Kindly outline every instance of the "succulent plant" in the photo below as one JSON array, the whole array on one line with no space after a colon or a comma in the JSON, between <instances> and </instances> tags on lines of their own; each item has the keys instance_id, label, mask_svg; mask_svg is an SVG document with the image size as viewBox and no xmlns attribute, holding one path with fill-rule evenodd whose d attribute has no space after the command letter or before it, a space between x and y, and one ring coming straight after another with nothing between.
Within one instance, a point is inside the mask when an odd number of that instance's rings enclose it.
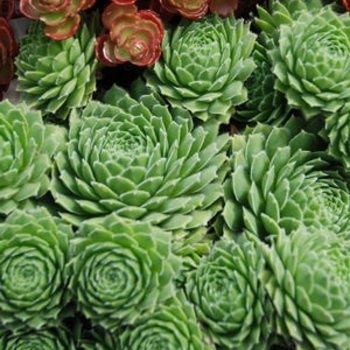
<instances>
[{"instance_id":1,"label":"succulent plant","mask_svg":"<svg viewBox=\"0 0 350 350\"><path fill-rule=\"evenodd\" d=\"M44 31L46 36L54 40L64 40L74 35L78 30L81 19L80 12L81 12L93 6L96 0L61 0L57 1L53 0L40 0L36 1L30 0L20 0L19 4L22 14L31 19L37 21L39 20L45 24Z\"/></svg>"},{"instance_id":2,"label":"succulent plant","mask_svg":"<svg viewBox=\"0 0 350 350\"><path fill-rule=\"evenodd\" d=\"M350 12L350 1L348 0L342 0L342 3L345 9Z\"/></svg>"},{"instance_id":3,"label":"succulent plant","mask_svg":"<svg viewBox=\"0 0 350 350\"><path fill-rule=\"evenodd\" d=\"M187 280L186 290L190 301L195 305L197 317L214 343L224 349L268 349L267 339L269 334L267 299L265 295L265 290L260 283L258 276L264 270L264 262L262 254L257 245L246 236L241 236L238 242L231 240L221 240L215 243L208 256L202 259L198 267Z\"/></svg>"},{"instance_id":4,"label":"succulent plant","mask_svg":"<svg viewBox=\"0 0 350 350\"><path fill-rule=\"evenodd\" d=\"M14 105L7 100L0 102L0 214L8 214L17 207L25 207L31 199L40 197L48 191L49 183L48 173L51 165L51 157L60 143L59 141L62 130L57 127L53 126L44 125L40 111L31 111L25 103Z\"/></svg>"},{"instance_id":5,"label":"succulent plant","mask_svg":"<svg viewBox=\"0 0 350 350\"><path fill-rule=\"evenodd\" d=\"M59 323L61 312L69 300L67 286L69 275L67 264L70 258L69 240L73 235L71 227L51 215L45 208L39 207L33 210L23 211L18 209L11 213L4 222L0 224L0 309L1 315L0 322L2 326L12 330L24 329L28 327L39 330L45 326L53 326Z\"/></svg>"},{"instance_id":6,"label":"succulent plant","mask_svg":"<svg viewBox=\"0 0 350 350\"><path fill-rule=\"evenodd\" d=\"M350 108L350 102L347 102L342 108L339 112L332 114L325 119L325 126L322 130L322 133L329 145L328 152L342 163L347 172L350 168L350 146L349 142L350 136L350 120L349 116Z\"/></svg>"},{"instance_id":7,"label":"succulent plant","mask_svg":"<svg viewBox=\"0 0 350 350\"><path fill-rule=\"evenodd\" d=\"M8 21L11 19L14 13L15 9L15 0L0 0L0 18L3 18L7 20Z\"/></svg>"},{"instance_id":8,"label":"succulent plant","mask_svg":"<svg viewBox=\"0 0 350 350\"><path fill-rule=\"evenodd\" d=\"M224 185L224 193L225 205L222 215L229 237L234 233L238 234L246 229L254 233L263 239L269 235L278 233L282 226L288 233L302 225L319 229L325 227L334 232L341 232L349 228L349 208L350 204L349 181L337 163L332 159L327 157L325 152L321 151L323 146L315 135L289 127L276 127L260 124L254 128L247 130L245 134L235 135L232 141L231 174L227 179Z\"/></svg>"},{"instance_id":9,"label":"succulent plant","mask_svg":"<svg viewBox=\"0 0 350 350\"><path fill-rule=\"evenodd\" d=\"M321 230L311 234L302 228L287 235L283 230L272 238L270 246L264 246L264 251L267 267L260 277L273 305L272 325L275 332L287 340L293 342L298 350L315 349L347 349L350 341L350 297L350 287L349 270L350 266L349 249L349 241L345 241L326 230Z\"/></svg>"},{"instance_id":10,"label":"succulent plant","mask_svg":"<svg viewBox=\"0 0 350 350\"><path fill-rule=\"evenodd\" d=\"M14 76L14 58L17 52L17 48L11 27L7 19L0 17L0 58L1 56L0 65L0 100L2 100L2 92L7 90L10 82ZM9 1L9 5L14 2Z\"/></svg>"},{"instance_id":11,"label":"succulent plant","mask_svg":"<svg viewBox=\"0 0 350 350\"><path fill-rule=\"evenodd\" d=\"M173 0L159 0L162 7L164 9L168 12L175 13L180 15L185 18L193 20L197 20L207 14L209 8L210 0L197 0L193 1Z\"/></svg>"},{"instance_id":12,"label":"succulent plant","mask_svg":"<svg viewBox=\"0 0 350 350\"><path fill-rule=\"evenodd\" d=\"M153 349L176 350L180 349L187 350L206 350L215 349L206 340L200 328L192 305L184 297L183 293L179 292L178 295L166 301L165 303L159 304L154 313L141 316L135 325L125 327L121 332L120 337L120 348L124 350L140 350Z\"/></svg>"},{"instance_id":13,"label":"succulent plant","mask_svg":"<svg viewBox=\"0 0 350 350\"><path fill-rule=\"evenodd\" d=\"M14 333L10 331L3 330L0 334L0 348L3 350L75 350L76 348L73 343L70 339L65 329L61 328L51 328L42 330L39 331L29 330Z\"/></svg>"},{"instance_id":14,"label":"succulent plant","mask_svg":"<svg viewBox=\"0 0 350 350\"><path fill-rule=\"evenodd\" d=\"M350 17L346 14L340 14L334 11L329 7L323 7L316 13L305 11L290 25L281 25L277 46L270 52L273 64L273 72L277 79L274 88L284 93L291 107L300 110L306 120L316 116L325 117L340 110L348 100L350 80L347 74L350 60L350 34L347 29L350 24Z\"/></svg>"},{"instance_id":15,"label":"succulent plant","mask_svg":"<svg viewBox=\"0 0 350 350\"><path fill-rule=\"evenodd\" d=\"M293 25L294 21L296 21L300 15L306 12L314 13L322 9L322 0L310 0L306 1L300 0L269 0L266 6L257 6L257 15L253 20L260 30L259 36L265 40L267 37L273 40L277 45L279 40L280 30L281 25Z\"/></svg>"},{"instance_id":16,"label":"succulent plant","mask_svg":"<svg viewBox=\"0 0 350 350\"><path fill-rule=\"evenodd\" d=\"M72 108L85 106L92 96L96 86L96 76L97 60L94 55L95 37L91 30L84 24L75 36L61 41L52 40L43 34L41 23L34 21L30 26L28 34L21 39L21 50L15 61L19 85L17 89L21 94L21 98L32 108L40 109L44 116L54 114L54 120L61 121L67 118Z\"/></svg>"},{"instance_id":17,"label":"succulent plant","mask_svg":"<svg viewBox=\"0 0 350 350\"><path fill-rule=\"evenodd\" d=\"M183 20L174 30L168 29L165 34L162 44L162 56L153 67L149 68L145 73L148 86L153 90L159 92L173 106L186 108L196 117L204 121L213 119L227 123L237 106L247 100L247 92L243 83L252 72L255 66L251 55L256 37L250 30L249 25L242 20L236 20L232 15L224 19L216 15L208 15L196 21Z\"/></svg>"},{"instance_id":18,"label":"succulent plant","mask_svg":"<svg viewBox=\"0 0 350 350\"><path fill-rule=\"evenodd\" d=\"M111 214L103 219L92 219L83 223L77 233L77 238L72 241L74 256L71 262L73 270L73 276L69 286L75 297L79 310L95 324L113 331L118 329L119 325L133 323L143 313L152 312L158 302L161 302L174 295L175 291L174 279L181 267L181 260L172 253L172 239L171 234L156 227L152 227L149 223L122 219L115 214Z\"/></svg>"},{"instance_id":19,"label":"succulent plant","mask_svg":"<svg viewBox=\"0 0 350 350\"><path fill-rule=\"evenodd\" d=\"M109 33L100 35L97 39L95 49L96 55L100 62L107 66L115 66L127 62L131 63L138 66L149 66L154 64L159 58L161 54L161 42L163 38L164 31L162 22L156 13L150 10L138 10L136 6L132 4L128 5L120 5L113 2L104 9L102 16L102 21L104 25L109 31Z\"/></svg>"},{"instance_id":20,"label":"succulent plant","mask_svg":"<svg viewBox=\"0 0 350 350\"><path fill-rule=\"evenodd\" d=\"M214 122L207 125L194 127L190 117L185 110L171 109L151 95L143 95L139 101L132 98L123 89L113 86L106 95L103 102L91 101L81 114L72 116L70 129L66 145L56 156L51 190L57 203L68 212L62 214L64 218L76 224L89 217L104 216L112 212L122 217L147 221L168 230L189 230L206 227L208 223L221 208L222 194L222 184L227 168L227 159L228 135L218 135L218 125Z\"/></svg>"},{"instance_id":21,"label":"succulent plant","mask_svg":"<svg viewBox=\"0 0 350 350\"><path fill-rule=\"evenodd\" d=\"M291 115L291 109L287 102L284 94L274 88L274 84L276 79L272 71L272 63L269 56L268 56L266 47L257 42L256 43L252 56L256 65L256 67L245 83L245 85L248 91L248 100L237 107L237 113L232 117L235 120L251 123L257 123L255 122L267 123L271 125L283 125Z\"/></svg>"}]
</instances>

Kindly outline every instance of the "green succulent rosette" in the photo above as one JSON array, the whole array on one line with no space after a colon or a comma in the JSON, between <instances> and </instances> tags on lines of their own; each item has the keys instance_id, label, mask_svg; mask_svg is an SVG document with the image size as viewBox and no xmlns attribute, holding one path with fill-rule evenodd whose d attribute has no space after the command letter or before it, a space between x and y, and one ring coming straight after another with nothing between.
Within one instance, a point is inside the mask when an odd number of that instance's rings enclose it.
<instances>
[{"instance_id":1,"label":"green succulent rosette","mask_svg":"<svg viewBox=\"0 0 350 350\"><path fill-rule=\"evenodd\" d=\"M224 222L223 232L230 237L235 234L239 234L246 229L263 239L267 236L278 233L281 227L289 232L302 225L319 229L326 228L335 233L339 233L349 228L349 211L350 205L349 180L343 173L334 159L327 157L325 151L321 151L323 146L315 135L289 127L276 127L260 124L253 129L249 129L243 134L235 135L232 140L231 172L224 184L224 197L225 203L221 218L218 221L218 228Z\"/></svg>"},{"instance_id":2,"label":"green succulent rosette","mask_svg":"<svg viewBox=\"0 0 350 350\"><path fill-rule=\"evenodd\" d=\"M340 110L349 99L350 80L348 74L350 58L350 34L348 30L350 19L348 14L339 14L326 5L316 13L305 11L290 25L281 25L279 29L279 36L277 45L270 52L273 65L273 72L277 78L275 88L285 94L290 106L300 111L306 120L316 116L325 117Z\"/></svg>"},{"instance_id":3,"label":"green succulent rosette","mask_svg":"<svg viewBox=\"0 0 350 350\"><path fill-rule=\"evenodd\" d=\"M321 10L324 5L322 0L310 0L306 1L302 0L269 0L265 6L257 6L257 15L254 19L254 22L260 30L258 39L259 41L263 40L263 43L270 45L277 44L279 39L281 25L293 25L294 21L297 20L300 15L306 12L311 13L315 13ZM272 41L266 39L272 39Z\"/></svg>"},{"instance_id":4,"label":"green succulent rosette","mask_svg":"<svg viewBox=\"0 0 350 350\"><path fill-rule=\"evenodd\" d=\"M51 189L57 203L67 211L61 215L66 219L77 224L87 218L109 215L112 211L121 217L146 221L170 231L200 229L206 227L208 223L222 207L222 183L227 170L227 153L229 135L218 135L218 125L215 121L203 126L194 126L186 111L181 109L169 109L152 95L142 96L139 101L133 99L122 89L114 86L106 95L103 103L91 101L81 114L72 116L66 148L57 154Z\"/></svg>"},{"instance_id":5,"label":"green succulent rosette","mask_svg":"<svg viewBox=\"0 0 350 350\"><path fill-rule=\"evenodd\" d=\"M298 350L321 349L347 349L350 341L350 287L349 270L350 266L349 249L349 242L342 239L326 230L317 231L312 234L302 228L287 235L283 230L272 239L270 246L264 246L264 251L267 267L260 277L273 305L274 311L272 318L272 324L275 332L288 342L294 344Z\"/></svg>"},{"instance_id":6,"label":"green succulent rosette","mask_svg":"<svg viewBox=\"0 0 350 350\"><path fill-rule=\"evenodd\" d=\"M51 164L51 157L60 143L62 131L59 127L44 125L40 112L30 110L25 103L14 105L7 100L5 100L0 103L0 214L8 214L17 207L26 207L29 203L31 199L38 198L47 193L49 186L49 179L48 175Z\"/></svg>"},{"instance_id":7,"label":"green succulent rosette","mask_svg":"<svg viewBox=\"0 0 350 350\"><path fill-rule=\"evenodd\" d=\"M69 241L73 235L71 227L52 215L43 207L27 211L14 210L0 226L0 325L14 331L30 327L38 330L46 326L54 326L60 322L61 313L69 300L67 285L69 278L69 272L67 266L70 256Z\"/></svg>"},{"instance_id":8,"label":"green succulent rosette","mask_svg":"<svg viewBox=\"0 0 350 350\"><path fill-rule=\"evenodd\" d=\"M232 16L223 19L215 15L208 15L196 21L183 20L175 29L166 31L162 44L162 56L158 62L145 73L147 84L151 89L160 93L173 106L186 108L196 117L204 121L215 119L221 122L228 122L236 106L247 100L247 91L243 83L252 72L255 66L251 55L256 37L250 30L249 24L245 23L241 20L237 20Z\"/></svg>"},{"instance_id":9,"label":"green succulent rosette","mask_svg":"<svg viewBox=\"0 0 350 350\"><path fill-rule=\"evenodd\" d=\"M21 93L21 99L27 103L31 108L39 109L44 116L53 115L53 120L61 121L67 118L72 108L85 106L91 98L96 86L96 76L97 60L94 53L95 35L92 30L84 23L74 36L64 40L52 40L43 33L43 25L38 21L34 21L30 26L28 34L21 38L19 53L16 58L15 62L19 84L17 91Z\"/></svg>"},{"instance_id":10,"label":"green succulent rosette","mask_svg":"<svg viewBox=\"0 0 350 350\"><path fill-rule=\"evenodd\" d=\"M284 94L274 88L276 78L272 71L272 63L266 48L257 41L252 55L256 64L256 67L245 83L245 85L248 91L248 100L244 103L237 107L237 112L233 117L234 120L242 121L251 124L259 122L274 125L282 125L287 121L291 114L291 108L288 104Z\"/></svg>"},{"instance_id":11,"label":"green succulent rosette","mask_svg":"<svg viewBox=\"0 0 350 350\"><path fill-rule=\"evenodd\" d=\"M38 331L31 330L29 331L23 331L14 333L9 331L4 331L0 333L0 348L3 350L75 350L76 348L74 344L71 340L66 330L62 328L51 328Z\"/></svg>"},{"instance_id":12,"label":"green succulent rosette","mask_svg":"<svg viewBox=\"0 0 350 350\"><path fill-rule=\"evenodd\" d=\"M346 171L348 172L350 168L350 146L349 142L350 138L350 102L347 102L340 111L329 116L325 120L325 126L322 130L322 133L329 145L327 151L342 163Z\"/></svg>"},{"instance_id":13,"label":"green succulent rosette","mask_svg":"<svg viewBox=\"0 0 350 350\"><path fill-rule=\"evenodd\" d=\"M221 349L268 349L269 326L266 293L258 278L259 274L263 272L265 263L259 246L246 236L240 236L239 242L232 240L221 240L215 243L208 256L204 257L199 264L197 270L192 273L188 279L186 286L188 298L195 306L197 317L202 324L205 331L213 342Z\"/></svg>"},{"instance_id":14,"label":"green succulent rosette","mask_svg":"<svg viewBox=\"0 0 350 350\"><path fill-rule=\"evenodd\" d=\"M176 296L159 305L153 313L141 316L135 325L125 327L121 332L119 338L120 348L124 350L144 350L153 349L176 350L180 349L187 350L206 350L215 349L214 345L209 342L205 337L200 327L192 304L187 301L183 293L179 292Z\"/></svg>"},{"instance_id":15,"label":"green succulent rosette","mask_svg":"<svg viewBox=\"0 0 350 350\"><path fill-rule=\"evenodd\" d=\"M77 233L77 238L71 242L75 254L71 262L73 274L69 287L73 294L77 303L78 310L94 323L112 331L118 329L119 325L133 323L143 313L152 312L157 304L171 297L175 292L174 280L181 267L181 260L172 251L172 234L156 227L152 227L149 223L122 219L115 214L111 214L103 219L92 219L83 223Z\"/></svg>"}]
</instances>

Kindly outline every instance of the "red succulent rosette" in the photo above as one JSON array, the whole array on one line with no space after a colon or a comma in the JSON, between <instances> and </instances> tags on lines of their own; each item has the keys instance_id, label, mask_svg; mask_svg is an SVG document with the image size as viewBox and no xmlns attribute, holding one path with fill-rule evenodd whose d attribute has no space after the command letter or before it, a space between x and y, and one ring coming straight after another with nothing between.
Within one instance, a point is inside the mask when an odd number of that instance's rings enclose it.
<instances>
[{"instance_id":1,"label":"red succulent rosette","mask_svg":"<svg viewBox=\"0 0 350 350\"><path fill-rule=\"evenodd\" d=\"M102 16L102 21L105 27L109 29L109 33L101 35L97 39L95 50L96 55L100 62L107 66L115 66L127 62L131 63L138 66L149 66L154 64L159 58L161 54L161 43L164 33L163 25L157 14L149 10L145 10L137 11L137 7L132 4L124 6L119 6L112 2L105 10Z\"/></svg>"},{"instance_id":2,"label":"red succulent rosette","mask_svg":"<svg viewBox=\"0 0 350 350\"><path fill-rule=\"evenodd\" d=\"M10 20L12 17L14 13L15 7L15 1L13 0L0 0L0 17L2 17L8 20Z\"/></svg>"},{"instance_id":3,"label":"red succulent rosette","mask_svg":"<svg viewBox=\"0 0 350 350\"><path fill-rule=\"evenodd\" d=\"M183 17L188 19L195 20L200 18L207 14L209 7L210 0L194 0L188 1L190 0L159 0L162 8L168 12L177 13Z\"/></svg>"},{"instance_id":4,"label":"red succulent rosette","mask_svg":"<svg viewBox=\"0 0 350 350\"><path fill-rule=\"evenodd\" d=\"M14 76L15 67L14 66L14 58L16 54L16 45L12 30L8 22L4 17L0 17L0 101L2 98L2 92L6 91L10 83Z\"/></svg>"},{"instance_id":5,"label":"red succulent rosette","mask_svg":"<svg viewBox=\"0 0 350 350\"><path fill-rule=\"evenodd\" d=\"M79 26L81 18L80 17L79 12L87 9L93 6L96 0L20 0L20 11L27 17L36 20L40 20L46 24L44 31L47 36L55 40L63 40L73 36L76 32Z\"/></svg>"},{"instance_id":6,"label":"red succulent rosette","mask_svg":"<svg viewBox=\"0 0 350 350\"><path fill-rule=\"evenodd\" d=\"M211 13L216 13L220 16L222 17L226 17L231 14L232 14L237 10L238 6L238 0L211 0L210 4L209 9Z\"/></svg>"}]
</instances>

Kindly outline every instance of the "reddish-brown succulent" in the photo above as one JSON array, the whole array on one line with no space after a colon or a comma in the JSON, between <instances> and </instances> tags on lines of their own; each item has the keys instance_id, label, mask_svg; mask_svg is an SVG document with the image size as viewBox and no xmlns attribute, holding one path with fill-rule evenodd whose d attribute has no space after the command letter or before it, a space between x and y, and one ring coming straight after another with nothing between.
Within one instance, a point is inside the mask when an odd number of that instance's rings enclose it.
<instances>
[{"instance_id":1,"label":"reddish-brown succulent","mask_svg":"<svg viewBox=\"0 0 350 350\"><path fill-rule=\"evenodd\" d=\"M350 12L350 0L342 0L342 3L346 10Z\"/></svg>"},{"instance_id":2,"label":"reddish-brown succulent","mask_svg":"<svg viewBox=\"0 0 350 350\"><path fill-rule=\"evenodd\" d=\"M13 0L0 0L0 17L2 17L8 20L11 19L14 13L15 7L15 1Z\"/></svg>"},{"instance_id":3,"label":"reddish-brown succulent","mask_svg":"<svg viewBox=\"0 0 350 350\"><path fill-rule=\"evenodd\" d=\"M109 31L109 33L100 35L97 39L95 50L96 55L100 62L107 66L115 66L127 62L131 63L138 66L149 66L155 63L159 58L161 54L161 43L164 33L163 25L157 14L149 10L142 10L138 11L137 7L132 3L121 6L116 4L114 0L105 10L102 15L102 23Z\"/></svg>"},{"instance_id":4,"label":"reddish-brown succulent","mask_svg":"<svg viewBox=\"0 0 350 350\"><path fill-rule=\"evenodd\" d=\"M210 4L209 9L211 13L216 13L222 17L226 17L230 14L232 14L237 10L238 6L238 0L211 0Z\"/></svg>"},{"instance_id":5,"label":"reddish-brown succulent","mask_svg":"<svg viewBox=\"0 0 350 350\"><path fill-rule=\"evenodd\" d=\"M74 35L78 29L81 19L80 12L93 6L96 0L20 0L20 11L27 17L36 20L40 20L46 24L44 31L47 36L55 40L64 40Z\"/></svg>"},{"instance_id":6,"label":"reddish-brown succulent","mask_svg":"<svg viewBox=\"0 0 350 350\"><path fill-rule=\"evenodd\" d=\"M14 66L14 58L16 54L16 45L12 31L12 30L8 22L4 17L0 17L0 101L2 98L2 92L6 91L10 82L13 78L15 69Z\"/></svg>"},{"instance_id":7,"label":"reddish-brown succulent","mask_svg":"<svg viewBox=\"0 0 350 350\"><path fill-rule=\"evenodd\" d=\"M162 8L169 12L180 14L184 18L195 20L200 18L204 16L208 12L210 0L195 0L191 1L185 0L159 0Z\"/></svg>"}]
</instances>

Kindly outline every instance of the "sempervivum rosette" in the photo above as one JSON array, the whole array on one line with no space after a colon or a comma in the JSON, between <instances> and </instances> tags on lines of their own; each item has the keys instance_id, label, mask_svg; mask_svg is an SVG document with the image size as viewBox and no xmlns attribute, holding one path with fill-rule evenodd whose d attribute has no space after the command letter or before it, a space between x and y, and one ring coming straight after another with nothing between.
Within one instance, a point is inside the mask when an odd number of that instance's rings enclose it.
<instances>
[{"instance_id":1,"label":"sempervivum rosette","mask_svg":"<svg viewBox=\"0 0 350 350\"><path fill-rule=\"evenodd\" d=\"M209 345L202 332L196 317L193 306L188 302L183 294L179 292L176 296L159 305L155 311L151 314L144 315L138 319L136 325L128 326L122 330L120 336L120 349L127 350L146 350L150 349L179 350L208 350L215 349L214 345Z\"/></svg>"},{"instance_id":2,"label":"sempervivum rosette","mask_svg":"<svg viewBox=\"0 0 350 350\"><path fill-rule=\"evenodd\" d=\"M341 239L337 236L325 230L317 231L311 234L304 229L300 229L288 235L282 231L274 237L270 246L264 246L264 253L268 268L259 276L273 304L274 312L272 318L273 330L288 342L294 343L297 349L304 350L315 349L319 350L340 349L348 349L350 342L350 284L349 271L350 267L349 242Z\"/></svg>"},{"instance_id":3,"label":"sempervivum rosette","mask_svg":"<svg viewBox=\"0 0 350 350\"><path fill-rule=\"evenodd\" d=\"M222 183L226 168L228 135L218 135L218 126L215 122L202 126L195 127L185 110L170 110L150 95L141 97L140 102L133 99L122 89L114 87L105 95L105 103L91 101L81 115L72 117L66 148L57 154L55 161L56 167L53 177L51 190L56 200L68 213L62 213L66 219L78 223L85 218L105 215L114 212L123 217L145 220L169 230L193 229L206 226L220 208L222 196Z\"/></svg>"},{"instance_id":4,"label":"sempervivum rosette","mask_svg":"<svg viewBox=\"0 0 350 350\"><path fill-rule=\"evenodd\" d=\"M198 320L203 323L204 328L214 343L225 349L267 349L268 345L267 339L269 334L267 303L265 292L258 279L258 275L263 271L264 263L262 253L257 245L246 236L241 236L239 242L232 240L220 240L212 248L208 256L202 259L196 271L191 274L186 285L189 300L193 302L196 308Z\"/></svg>"},{"instance_id":5,"label":"sempervivum rosette","mask_svg":"<svg viewBox=\"0 0 350 350\"><path fill-rule=\"evenodd\" d=\"M41 197L48 191L49 183L48 172L51 165L51 157L59 144L60 129L54 126L45 126L40 112L30 110L25 103L14 105L7 100L0 102L0 214L7 214L17 207L25 207L30 201L30 199Z\"/></svg>"},{"instance_id":6,"label":"sempervivum rosette","mask_svg":"<svg viewBox=\"0 0 350 350\"><path fill-rule=\"evenodd\" d=\"M298 132L286 127L274 127L261 124L252 129L247 130L245 134L234 136L232 142L231 174L224 184L225 205L222 216L227 227L229 236L233 232L239 233L246 228L260 237L277 233L282 226L288 232L302 225L319 228L325 227L334 232L340 232L348 229L350 224L349 215L350 204L349 181L336 169L337 165L333 159L328 158L324 152L313 152L322 148L315 135L302 131Z\"/></svg>"},{"instance_id":7,"label":"sempervivum rosette","mask_svg":"<svg viewBox=\"0 0 350 350\"><path fill-rule=\"evenodd\" d=\"M255 40L255 36L250 30L249 25L240 20L236 21L232 16L222 19L215 15L208 15L197 21L190 22L185 20L173 30L167 30L162 44L162 56L158 62L146 72L145 76L148 84L153 90L157 91L165 97L171 105L184 107L194 114L198 118L205 121L212 118L226 123L231 116L235 107L247 99L247 92L243 84L254 68L254 63L251 54Z\"/></svg>"},{"instance_id":8,"label":"sempervivum rosette","mask_svg":"<svg viewBox=\"0 0 350 350\"><path fill-rule=\"evenodd\" d=\"M272 71L272 65L271 60L267 53L267 49L257 41L252 56L256 65L256 67L253 72L248 78L245 84L248 90L248 100L244 103L237 107L237 113L232 117L236 120L241 120L249 123L258 122L267 123L275 125L284 124L290 115L291 109L287 102L284 94L274 88L274 84L276 79Z\"/></svg>"},{"instance_id":9,"label":"sempervivum rosette","mask_svg":"<svg viewBox=\"0 0 350 350\"><path fill-rule=\"evenodd\" d=\"M39 329L45 326L57 324L60 320L60 313L69 300L67 287L69 276L67 265L70 258L69 240L73 234L69 225L65 224L59 219L53 217L45 208L37 208L27 212L15 209L0 226L0 311L1 315L0 323L4 326L13 330L29 327Z\"/></svg>"},{"instance_id":10,"label":"sempervivum rosette","mask_svg":"<svg viewBox=\"0 0 350 350\"><path fill-rule=\"evenodd\" d=\"M305 11L291 24L281 26L277 46L270 52L273 63L273 71L277 78L275 88L285 94L289 104L294 108L299 109L306 119L316 116L325 116L340 110L349 99L350 80L348 74L350 62L350 34L348 30L350 23L350 17L346 14L340 14L334 11L329 7L324 7L316 13Z\"/></svg>"},{"instance_id":11,"label":"sempervivum rosette","mask_svg":"<svg viewBox=\"0 0 350 350\"><path fill-rule=\"evenodd\" d=\"M325 122L325 126L322 133L329 145L327 151L333 156L341 162L348 172L350 168L350 122L349 114L350 116L350 102L347 102L340 111L331 115L326 118Z\"/></svg>"},{"instance_id":12,"label":"sempervivum rosette","mask_svg":"<svg viewBox=\"0 0 350 350\"><path fill-rule=\"evenodd\" d=\"M277 45L279 37L279 29L281 25L290 25L304 12L314 13L319 11L323 7L322 0L313 0L305 2L304 0L269 0L267 6L267 7L257 5L257 16L253 19L261 31L259 34L259 40L263 39L267 45L266 39L269 38L273 40Z\"/></svg>"},{"instance_id":13,"label":"sempervivum rosette","mask_svg":"<svg viewBox=\"0 0 350 350\"><path fill-rule=\"evenodd\" d=\"M95 74L97 63L94 53L95 36L85 23L73 37L61 41L53 40L44 35L42 25L37 21L32 23L27 36L22 37L21 42L21 49L15 61L19 83L17 90L21 93L22 100L26 101L30 107L42 110L43 115L54 114L56 120L62 120L67 118L71 108L84 106L90 98L96 86L96 81Z\"/></svg>"},{"instance_id":14,"label":"sempervivum rosette","mask_svg":"<svg viewBox=\"0 0 350 350\"><path fill-rule=\"evenodd\" d=\"M29 330L14 333L10 331L3 330L0 334L0 348L3 350L75 350L76 348L73 342L69 337L68 333L65 329L61 328L49 328L39 331Z\"/></svg>"},{"instance_id":15,"label":"sempervivum rosette","mask_svg":"<svg viewBox=\"0 0 350 350\"><path fill-rule=\"evenodd\" d=\"M152 227L149 223L123 219L113 213L103 219L92 219L83 223L77 233L77 238L72 241L74 256L71 262L73 270L73 276L69 286L75 296L78 308L83 314L95 324L98 324L109 330L116 330L121 323L126 324L133 323L141 313L152 312L157 303L165 300L174 294L174 279L181 267L181 260L172 253L171 234L156 227Z\"/></svg>"}]
</instances>

